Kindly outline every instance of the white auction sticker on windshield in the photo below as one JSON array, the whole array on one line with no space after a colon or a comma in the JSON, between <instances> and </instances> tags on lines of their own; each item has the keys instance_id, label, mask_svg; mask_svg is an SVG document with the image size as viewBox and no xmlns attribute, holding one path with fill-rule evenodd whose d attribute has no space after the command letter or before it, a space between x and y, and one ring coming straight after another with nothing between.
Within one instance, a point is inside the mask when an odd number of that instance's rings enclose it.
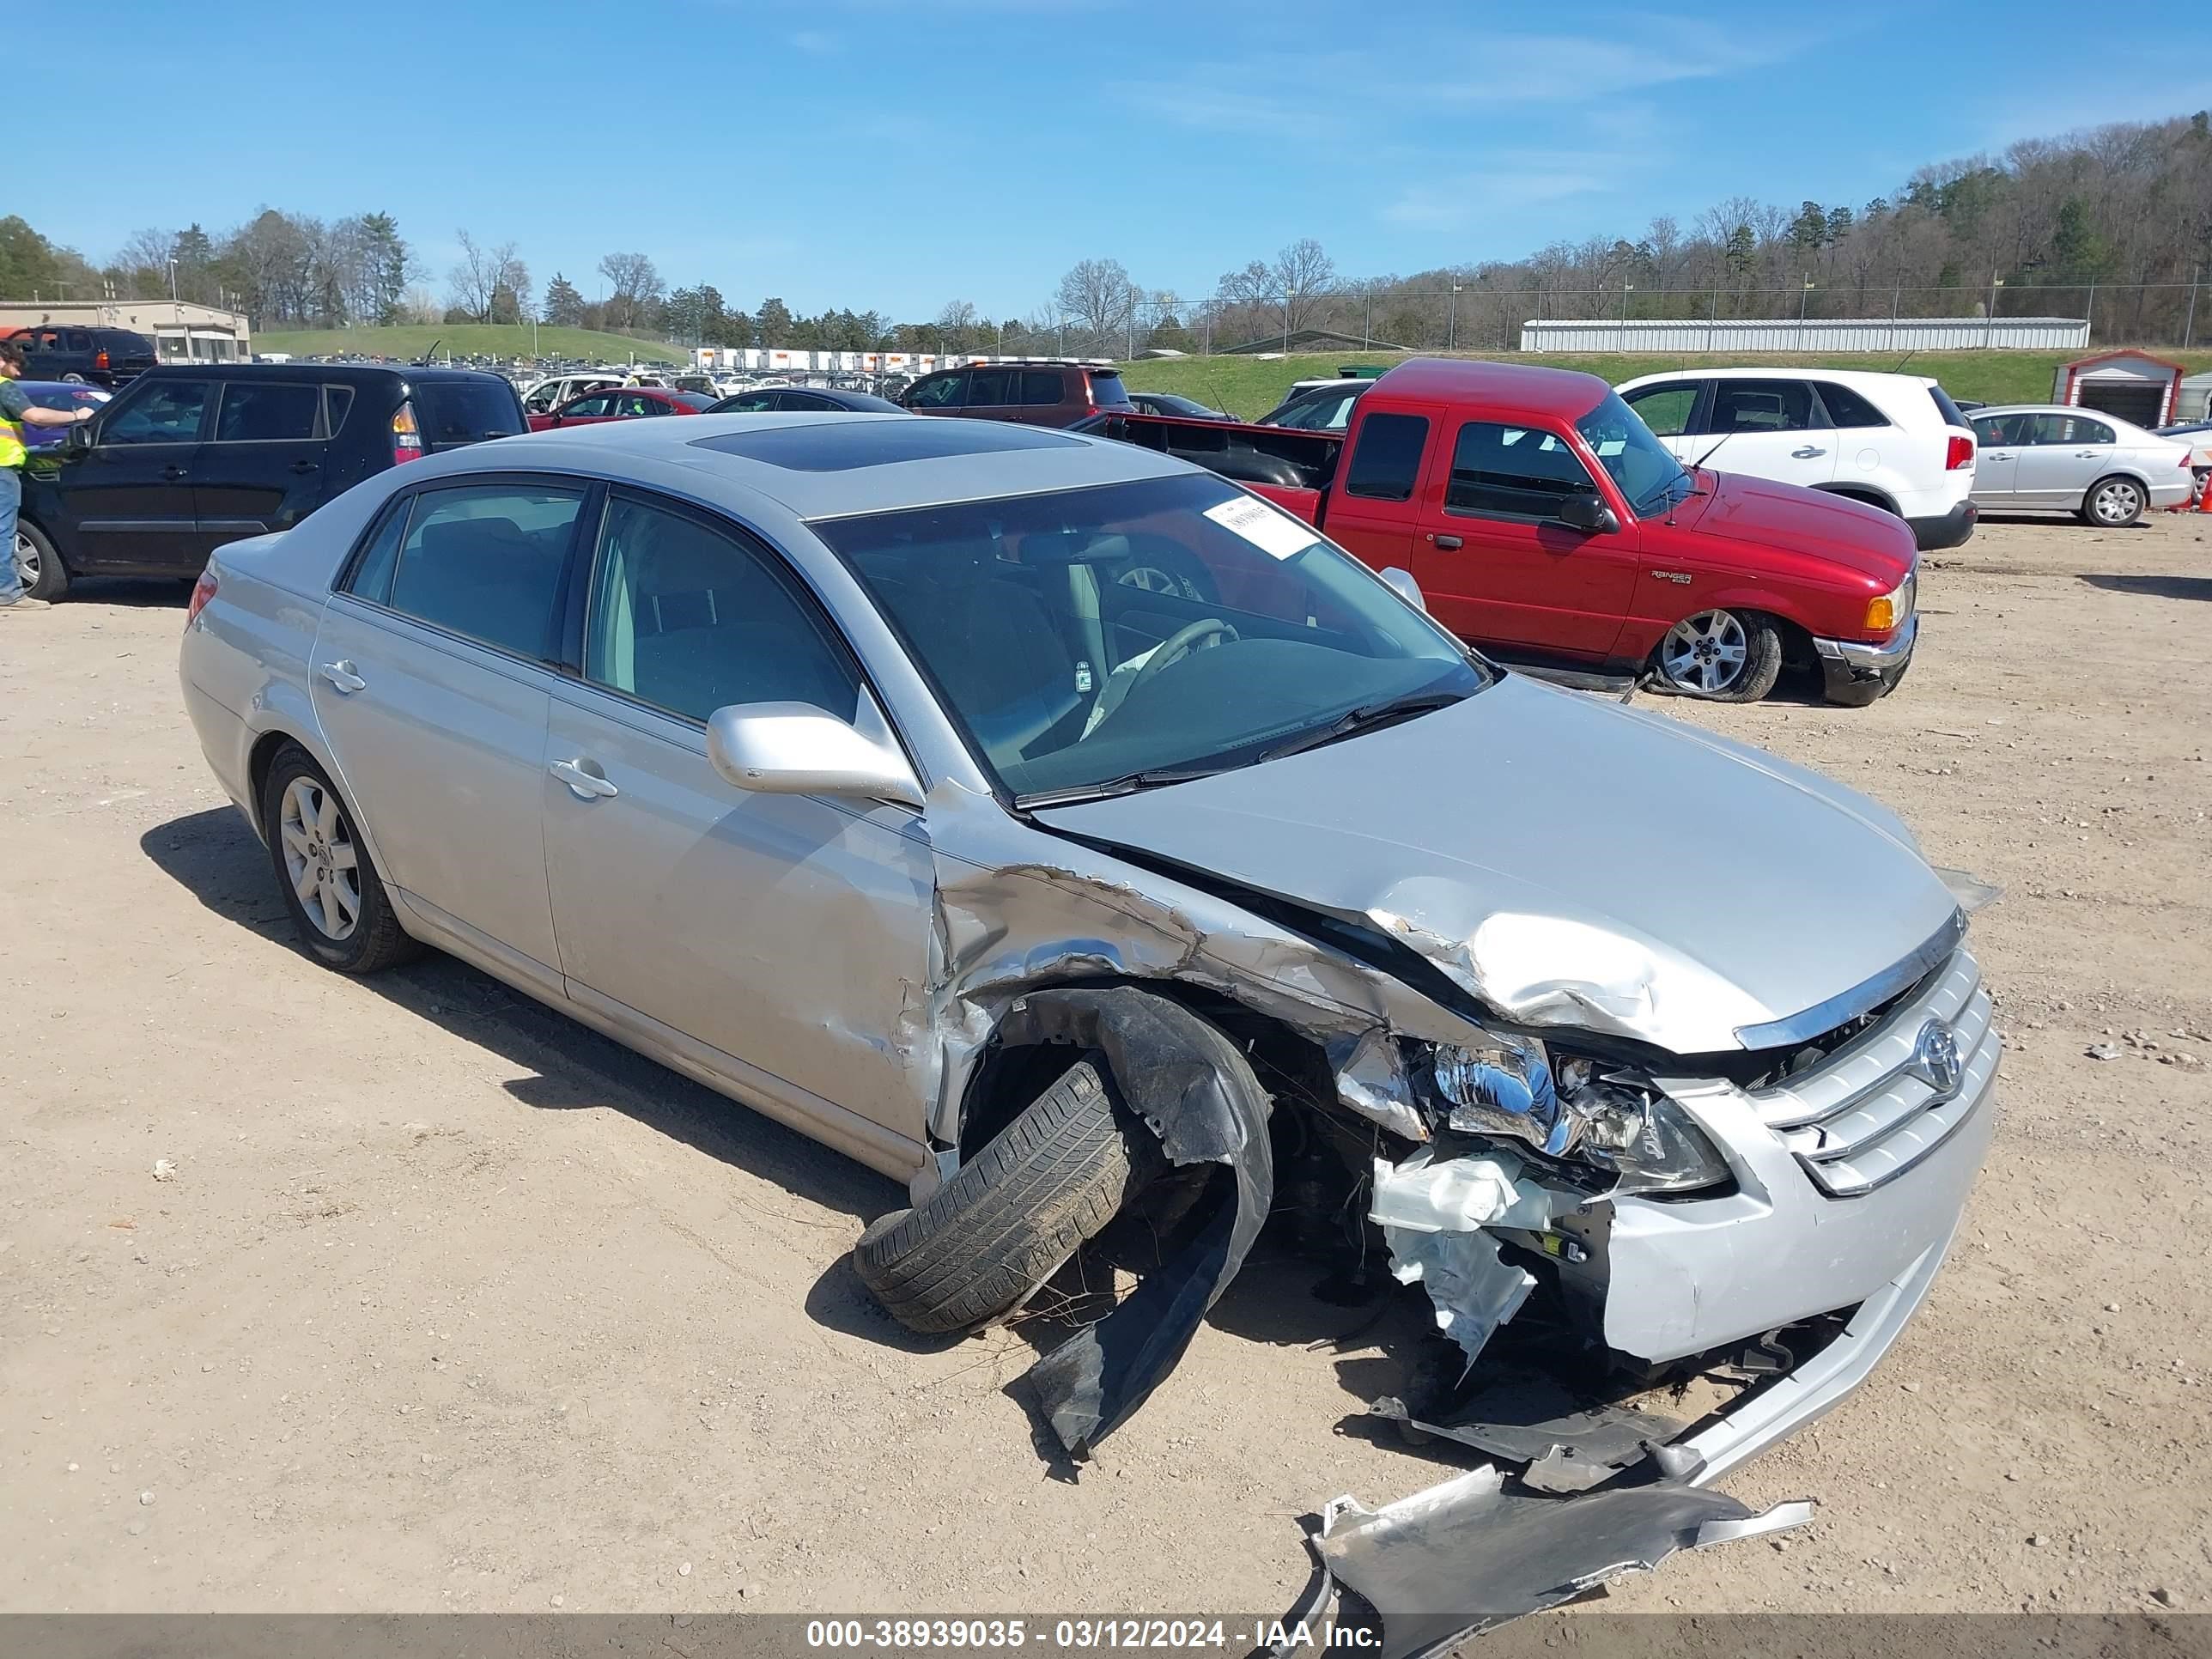
<instances>
[{"instance_id":1,"label":"white auction sticker on windshield","mask_svg":"<svg viewBox=\"0 0 2212 1659\"><path fill-rule=\"evenodd\" d=\"M1311 527L1251 496L1240 496L1206 510L1204 515L1277 559L1285 561L1314 545L1319 538Z\"/></svg>"}]
</instances>

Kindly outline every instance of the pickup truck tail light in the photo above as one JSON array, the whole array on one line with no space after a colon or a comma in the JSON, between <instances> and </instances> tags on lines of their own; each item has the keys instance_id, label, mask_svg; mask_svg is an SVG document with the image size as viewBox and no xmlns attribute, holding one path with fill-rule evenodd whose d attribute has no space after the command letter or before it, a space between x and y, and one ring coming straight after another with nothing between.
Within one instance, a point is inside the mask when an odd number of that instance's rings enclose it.
<instances>
[{"instance_id":1,"label":"pickup truck tail light","mask_svg":"<svg viewBox=\"0 0 2212 1659\"><path fill-rule=\"evenodd\" d=\"M1946 471L1955 471L1969 467L1972 465L1975 455L1975 441L1972 436L1954 433L1948 436L1946 465Z\"/></svg>"},{"instance_id":2,"label":"pickup truck tail light","mask_svg":"<svg viewBox=\"0 0 2212 1659\"><path fill-rule=\"evenodd\" d=\"M217 592L217 578L213 568L206 568L199 575L189 600L185 626L189 629Z\"/></svg>"},{"instance_id":3,"label":"pickup truck tail light","mask_svg":"<svg viewBox=\"0 0 2212 1659\"><path fill-rule=\"evenodd\" d=\"M411 402L403 402L391 420L392 464L397 465L422 458L424 449Z\"/></svg>"}]
</instances>

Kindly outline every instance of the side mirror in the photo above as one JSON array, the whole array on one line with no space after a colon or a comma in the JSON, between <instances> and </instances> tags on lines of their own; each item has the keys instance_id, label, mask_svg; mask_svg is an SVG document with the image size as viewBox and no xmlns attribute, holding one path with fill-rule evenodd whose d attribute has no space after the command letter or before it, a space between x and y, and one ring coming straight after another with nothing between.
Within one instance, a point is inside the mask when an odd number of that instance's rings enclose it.
<instances>
[{"instance_id":1,"label":"side mirror","mask_svg":"<svg viewBox=\"0 0 2212 1659\"><path fill-rule=\"evenodd\" d=\"M1392 567L1379 572L1381 580L1407 604L1425 614L1426 611L1425 596L1413 576L1403 568Z\"/></svg>"},{"instance_id":2,"label":"side mirror","mask_svg":"<svg viewBox=\"0 0 2212 1659\"><path fill-rule=\"evenodd\" d=\"M918 810L924 803L914 771L887 732L874 737L810 703L781 702L726 706L713 712L707 723L707 752L711 763L726 781L748 792L847 796L888 800ZM871 703L863 703L863 718L878 727L882 721Z\"/></svg>"},{"instance_id":3,"label":"side mirror","mask_svg":"<svg viewBox=\"0 0 2212 1659\"><path fill-rule=\"evenodd\" d=\"M1621 527L1618 517L1595 493L1580 493L1565 498L1556 514L1558 521L1577 530L1593 534L1617 532Z\"/></svg>"},{"instance_id":4,"label":"side mirror","mask_svg":"<svg viewBox=\"0 0 2212 1659\"><path fill-rule=\"evenodd\" d=\"M64 453L76 455L86 453L93 447L92 426L96 423L88 422L70 427L63 433L61 447Z\"/></svg>"}]
</instances>

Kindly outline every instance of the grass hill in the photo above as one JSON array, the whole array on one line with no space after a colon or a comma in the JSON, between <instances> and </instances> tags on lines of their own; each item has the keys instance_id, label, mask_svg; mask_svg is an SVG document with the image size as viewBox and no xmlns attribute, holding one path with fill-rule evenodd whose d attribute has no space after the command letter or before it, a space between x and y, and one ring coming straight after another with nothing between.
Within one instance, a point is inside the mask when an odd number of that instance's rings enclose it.
<instances>
[{"instance_id":1,"label":"grass hill","mask_svg":"<svg viewBox=\"0 0 2212 1659\"><path fill-rule=\"evenodd\" d=\"M1585 371L1613 383L1663 370L1730 366L1788 365L1904 372L1936 377L1952 396L1995 404L2048 401L2058 365L2086 353L2069 351L1992 350L1927 352L1915 355L1900 365L1899 354L1771 355L1767 356L1504 354L1503 360ZM1331 353L1297 355L1272 360L1225 356L1139 361L1124 365L1123 380L1131 389L1172 392L1194 398L1246 419L1255 418L1273 406L1293 380L1335 376L1340 364L1388 365L1400 359L1393 353L1362 353L1355 349ZM2212 369L2212 351L2176 352L2161 349L2155 355L2186 363L2191 374Z\"/></svg>"},{"instance_id":2,"label":"grass hill","mask_svg":"<svg viewBox=\"0 0 2212 1659\"><path fill-rule=\"evenodd\" d=\"M327 330L258 331L252 337L256 352L327 356L351 353L410 362L435 344L459 356L485 355L504 357L539 356L618 363L629 361L673 362L685 360L680 349L625 335L564 327L498 325L402 325Z\"/></svg>"}]
</instances>

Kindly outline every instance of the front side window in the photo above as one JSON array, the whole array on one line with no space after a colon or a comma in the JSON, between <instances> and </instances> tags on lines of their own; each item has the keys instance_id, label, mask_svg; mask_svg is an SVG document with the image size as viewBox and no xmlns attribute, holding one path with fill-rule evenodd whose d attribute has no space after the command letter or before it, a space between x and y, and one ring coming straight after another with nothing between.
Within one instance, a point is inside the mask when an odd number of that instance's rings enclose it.
<instances>
[{"instance_id":1,"label":"front side window","mask_svg":"<svg viewBox=\"0 0 2212 1659\"><path fill-rule=\"evenodd\" d=\"M1687 433L1697 406L1699 388L1695 382L1671 382L1641 388L1623 395L1625 403L1635 411L1653 434L1662 437L1680 436Z\"/></svg>"},{"instance_id":2,"label":"front side window","mask_svg":"<svg viewBox=\"0 0 2212 1659\"><path fill-rule=\"evenodd\" d=\"M581 398L564 407L560 412L560 418L603 417L611 413L615 400L611 394L600 393Z\"/></svg>"},{"instance_id":3,"label":"front side window","mask_svg":"<svg viewBox=\"0 0 2212 1659\"><path fill-rule=\"evenodd\" d=\"M908 407L913 409L942 409L959 407L963 403L966 374L956 373L922 379L910 388L905 400Z\"/></svg>"},{"instance_id":4,"label":"front side window","mask_svg":"<svg viewBox=\"0 0 2212 1659\"><path fill-rule=\"evenodd\" d=\"M1808 430L1817 423L1812 390L1808 382L1791 380L1719 380L1716 384L1712 414L1707 429L1713 433Z\"/></svg>"},{"instance_id":5,"label":"front side window","mask_svg":"<svg viewBox=\"0 0 2212 1659\"><path fill-rule=\"evenodd\" d=\"M206 407L214 389L212 381L165 381L104 422L98 438L101 443L127 445L179 443L197 441Z\"/></svg>"},{"instance_id":6,"label":"front side window","mask_svg":"<svg viewBox=\"0 0 2212 1659\"><path fill-rule=\"evenodd\" d=\"M1345 484L1346 495L1400 502L1410 499L1417 484L1428 439L1429 422L1425 416L1376 413L1364 422Z\"/></svg>"},{"instance_id":7,"label":"front side window","mask_svg":"<svg viewBox=\"0 0 2212 1659\"><path fill-rule=\"evenodd\" d=\"M574 526L583 500L582 491L520 483L481 484L423 491L416 498L386 601L394 610L532 660L550 659L555 654L557 605Z\"/></svg>"},{"instance_id":8,"label":"front side window","mask_svg":"<svg viewBox=\"0 0 2212 1659\"><path fill-rule=\"evenodd\" d=\"M232 442L304 440L314 437L321 414L322 390L319 384L255 380L234 380L224 385L218 413L214 441Z\"/></svg>"},{"instance_id":9,"label":"front side window","mask_svg":"<svg viewBox=\"0 0 2212 1659\"><path fill-rule=\"evenodd\" d=\"M1573 495L1595 493L1595 487L1583 463L1560 435L1539 429L1486 422L1464 423L1455 443L1446 504L1447 511L1457 515L1538 520L1556 518L1564 502Z\"/></svg>"},{"instance_id":10,"label":"front side window","mask_svg":"<svg viewBox=\"0 0 2212 1659\"><path fill-rule=\"evenodd\" d=\"M940 506L817 522L812 529L840 557L889 621L996 786L1028 805L1124 792L1259 762L1278 750L1352 735L1365 723L1405 717L1480 690L1489 676L1454 638L1400 601L1364 568L1301 522L1215 477L1193 474L1053 494Z\"/></svg>"},{"instance_id":11,"label":"front side window","mask_svg":"<svg viewBox=\"0 0 2212 1659\"><path fill-rule=\"evenodd\" d=\"M618 495L605 516L587 614L585 659L586 678L676 714L702 722L717 708L733 704L780 702L806 702L849 721L856 717L859 679L821 622L766 555L732 533L687 514Z\"/></svg>"},{"instance_id":12,"label":"front side window","mask_svg":"<svg viewBox=\"0 0 2212 1659\"><path fill-rule=\"evenodd\" d=\"M550 412L557 406L567 388L566 384L552 384L536 388L525 399L526 412L540 414Z\"/></svg>"}]
</instances>

